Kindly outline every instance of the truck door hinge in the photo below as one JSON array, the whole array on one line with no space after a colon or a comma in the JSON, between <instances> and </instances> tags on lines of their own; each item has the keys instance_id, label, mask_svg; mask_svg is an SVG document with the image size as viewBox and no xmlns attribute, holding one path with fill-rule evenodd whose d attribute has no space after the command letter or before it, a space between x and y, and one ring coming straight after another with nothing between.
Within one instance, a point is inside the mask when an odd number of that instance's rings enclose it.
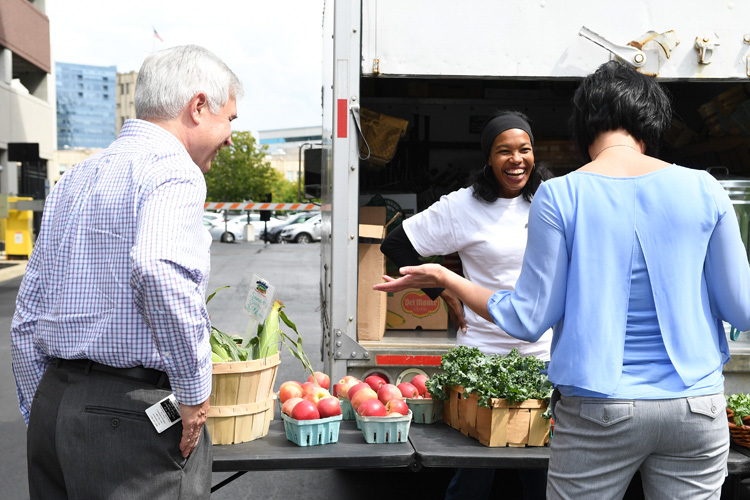
<instances>
[{"instance_id":1,"label":"truck door hinge","mask_svg":"<svg viewBox=\"0 0 750 500\"><path fill-rule=\"evenodd\" d=\"M713 52L720 44L719 37L715 33L712 35L696 37L695 46L699 53L699 63L706 65L711 63Z\"/></svg>"},{"instance_id":2,"label":"truck door hinge","mask_svg":"<svg viewBox=\"0 0 750 500\"><path fill-rule=\"evenodd\" d=\"M637 68L642 67L646 62L646 54L638 48L627 45L617 45L607 40L584 26L579 29L579 35L586 38L609 51L620 59Z\"/></svg>"},{"instance_id":3,"label":"truck door hinge","mask_svg":"<svg viewBox=\"0 0 750 500\"><path fill-rule=\"evenodd\" d=\"M335 359L366 360L370 358L370 353L358 343L339 329L335 329L332 335L332 339L330 345L330 352Z\"/></svg>"}]
</instances>

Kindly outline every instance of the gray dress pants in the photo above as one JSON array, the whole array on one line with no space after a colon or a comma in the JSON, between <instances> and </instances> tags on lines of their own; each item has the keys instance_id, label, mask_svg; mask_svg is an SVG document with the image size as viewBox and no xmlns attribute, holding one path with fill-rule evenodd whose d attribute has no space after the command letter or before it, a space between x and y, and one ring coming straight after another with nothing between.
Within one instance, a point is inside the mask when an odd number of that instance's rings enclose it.
<instances>
[{"instance_id":1,"label":"gray dress pants","mask_svg":"<svg viewBox=\"0 0 750 500\"><path fill-rule=\"evenodd\" d=\"M147 408L171 393L148 384L111 375L49 365L34 397L27 434L30 499L111 499L197 499L210 497L212 456L210 436L205 428L198 445L188 459L182 458L179 447L183 427L179 422L159 435L144 412Z\"/></svg>"}]
</instances>

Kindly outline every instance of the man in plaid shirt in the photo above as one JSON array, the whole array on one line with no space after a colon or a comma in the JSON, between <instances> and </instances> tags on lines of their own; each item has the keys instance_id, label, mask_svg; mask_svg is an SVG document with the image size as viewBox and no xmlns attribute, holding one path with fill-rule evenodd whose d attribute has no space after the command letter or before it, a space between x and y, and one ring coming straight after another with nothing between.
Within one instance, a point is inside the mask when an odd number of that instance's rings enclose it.
<instances>
[{"instance_id":1,"label":"man in plaid shirt","mask_svg":"<svg viewBox=\"0 0 750 500\"><path fill-rule=\"evenodd\" d=\"M211 238L201 222L207 187L203 176L222 147L231 144L231 122L236 116L236 100L242 96L242 85L234 73L215 55L198 46L179 46L148 55L138 75L135 94L136 119L127 121L114 144L66 172L46 199L42 227L18 295L11 333L13 371L18 389L19 407L29 427L27 432L30 494L32 498L206 498L210 497L211 443L205 425L211 388L210 325L205 305ZM176 397L182 421L158 434L144 411L173 392Z\"/></svg>"}]
</instances>

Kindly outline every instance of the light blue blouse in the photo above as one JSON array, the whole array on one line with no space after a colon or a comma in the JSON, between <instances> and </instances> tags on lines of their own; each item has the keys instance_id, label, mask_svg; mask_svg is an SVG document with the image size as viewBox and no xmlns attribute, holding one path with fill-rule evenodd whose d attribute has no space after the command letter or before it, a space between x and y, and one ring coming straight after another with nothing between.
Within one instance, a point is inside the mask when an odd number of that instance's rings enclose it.
<instances>
[{"instance_id":1,"label":"light blue blouse","mask_svg":"<svg viewBox=\"0 0 750 500\"><path fill-rule=\"evenodd\" d=\"M530 211L528 244L521 273L514 292L499 291L488 300L488 308L495 322L508 333L522 340L533 341L554 324L549 379L556 385L570 386L607 395L613 393L621 378L635 246L639 240L650 280L657 317L667 354L687 388L720 369L730 359L722 319L743 330L750 330L750 268L730 199L720 184L707 172L672 166L640 176L620 178L579 171L545 182L537 191Z\"/></svg>"}]
</instances>

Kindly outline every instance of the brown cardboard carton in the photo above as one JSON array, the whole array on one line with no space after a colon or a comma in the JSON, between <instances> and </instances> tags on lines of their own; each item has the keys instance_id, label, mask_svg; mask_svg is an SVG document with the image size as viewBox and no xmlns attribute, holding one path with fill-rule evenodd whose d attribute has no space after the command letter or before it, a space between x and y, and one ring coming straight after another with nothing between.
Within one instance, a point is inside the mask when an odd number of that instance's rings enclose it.
<instances>
[{"instance_id":1,"label":"brown cardboard carton","mask_svg":"<svg viewBox=\"0 0 750 500\"><path fill-rule=\"evenodd\" d=\"M441 297L434 301L420 290L412 289L394 293L388 293L386 323L387 329L404 330L414 329L433 330L445 330L448 325L448 313L444 302Z\"/></svg>"},{"instance_id":2,"label":"brown cardboard carton","mask_svg":"<svg viewBox=\"0 0 750 500\"><path fill-rule=\"evenodd\" d=\"M386 293L373 290L373 285L382 281L382 277L385 273L385 257L380 250L380 244L385 236L386 226L386 207L360 207L359 242L358 249L359 257L357 317L358 340L381 340L385 332L386 303L387 299Z\"/></svg>"}]
</instances>

